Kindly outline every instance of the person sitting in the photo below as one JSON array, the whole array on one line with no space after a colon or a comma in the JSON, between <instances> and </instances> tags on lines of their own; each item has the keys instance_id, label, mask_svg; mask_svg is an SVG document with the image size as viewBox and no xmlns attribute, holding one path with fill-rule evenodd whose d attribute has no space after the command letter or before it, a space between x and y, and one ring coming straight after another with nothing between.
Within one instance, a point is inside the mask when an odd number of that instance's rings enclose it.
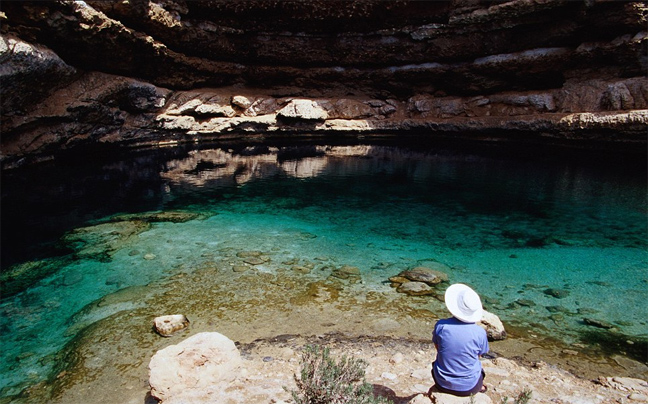
<instances>
[{"instance_id":1,"label":"person sitting","mask_svg":"<svg viewBox=\"0 0 648 404\"><path fill-rule=\"evenodd\" d=\"M447 308L454 317L440 320L435 324L433 335L433 342L437 350L437 357L433 363L432 374L436 389L440 392L460 396L468 396L486 391L483 381L485 376L479 357L489 352L489 346L486 331L475 323L482 319L483 309L479 295L469 287L463 284L453 284L446 290L444 299Z\"/></svg>"}]
</instances>

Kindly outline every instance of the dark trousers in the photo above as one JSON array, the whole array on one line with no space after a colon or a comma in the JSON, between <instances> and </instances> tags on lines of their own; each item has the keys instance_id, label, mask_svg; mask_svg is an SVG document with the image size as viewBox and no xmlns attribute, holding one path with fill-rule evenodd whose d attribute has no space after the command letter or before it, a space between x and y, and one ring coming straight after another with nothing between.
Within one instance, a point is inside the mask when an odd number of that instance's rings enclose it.
<instances>
[{"instance_id":1,"label":"dark trousers","mask_svg":"<svg viewBox=\"0 0 648 404\"><path fill-rule=\"evenodd\" d=\"M439 392L463 397L474 395L480 392L483 385L483 381L486 373L482 370L479 380L473 388L467 391L458 391L442 388L437 381L434 372L434 368L432 371L432 375L435 383L435 387Z\"/></svg>"}]
</instances>

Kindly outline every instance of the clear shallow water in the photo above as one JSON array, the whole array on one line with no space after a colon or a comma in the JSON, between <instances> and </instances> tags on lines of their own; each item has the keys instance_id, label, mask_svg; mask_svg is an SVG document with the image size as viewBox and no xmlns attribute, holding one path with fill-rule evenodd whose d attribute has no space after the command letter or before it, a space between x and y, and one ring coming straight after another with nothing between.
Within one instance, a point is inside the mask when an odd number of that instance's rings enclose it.
<instances>
[{"instance_id":1,"label":"clear shallow water","mask_svg":"<svg viewBox=\"0 0 648 404\"><path fill-rule=\"evenodd\" d=\"M384 289L386 279L404 269L434 260L448 265L451 282L469 283L483 296L487 307L506 322L570 342L581 341L582 334L595 328L583 324L584 316L609 323L625 338L646 338L648 331L648 270L645 172L566 162L499 158L437 150L416 151L400 148L375 146L272 148L256 146L251 148L198 150L176 155L157 154L92 165L79 164L8 174L3 179L3 262L5 274L25 264L48 269L24 291L8 296L4 287L0 308L3 349L0 367L3 395L15 394L27 384L46 378L62 346L84 327L119 310L132 310L140 304L134 299L87 312L86 305L131 285L145 285L197 267L222 251L262 251L273 255L272 261L255 266L261 272L274 272L279 264L295 258L322 263L322 267L352 265L360 268L366 288ZM156 220L142 229L132 221L105 223L112 215L153 211L200 212L202 218L179 223ZM568 296L559 299L545 293L548 288L565 290ZM75 237L60 240L64 231L72 231L91 225Z\"/></svg>"}]
</instances>

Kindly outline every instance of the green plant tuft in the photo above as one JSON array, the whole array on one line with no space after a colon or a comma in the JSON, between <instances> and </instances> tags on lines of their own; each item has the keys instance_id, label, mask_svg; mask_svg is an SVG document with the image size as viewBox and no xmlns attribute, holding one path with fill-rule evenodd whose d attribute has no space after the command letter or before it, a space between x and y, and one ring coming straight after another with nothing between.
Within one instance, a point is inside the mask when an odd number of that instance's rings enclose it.
<instances>
[{"instance_id":1,"label":"green plant tuft","mask_svg":"<svg viewBox=\"0 0 648 404\"><path fill-rule=\"evenodd\" d=\"M513 404L527 404L531 398L532 392L532 390L528 389L526 389L521 392L518 395L514 401ZM501 404L506 404L508 401L508 397L504 397L506 398L502 399Z\"/></svg>"},{"instance_id":2,"label":"green plant tuft","mask_svg":"<svg viewBox=\"0 0 648 404\"><path fill-rule=\"evenodd\" d=\"M364 360L343 356L338 363L330 357L330 352L328 348L315 345L307 345L303 352L301 362L301 377L293 376L298 389L290 391L296 404L387 404L391 402L382 397L373 397L373 387L364 378L367 364Z\"/></svg>"}]
</instances>

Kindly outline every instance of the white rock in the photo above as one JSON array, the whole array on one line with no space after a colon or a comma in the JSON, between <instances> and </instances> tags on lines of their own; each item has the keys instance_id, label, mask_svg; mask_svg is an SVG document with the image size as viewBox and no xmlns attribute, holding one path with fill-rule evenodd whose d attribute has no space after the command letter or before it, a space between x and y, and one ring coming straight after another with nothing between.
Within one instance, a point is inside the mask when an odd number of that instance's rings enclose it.
<instances>
[{"instance_id":1,"label":"white rock","mask_svg":"<svg viewBox=\"0 0 648 404\"><path fill-rule=\"evenodd\" d=\"M503 324L497 315L484 310L482 319L477 323L479 325L486 330L487 334L489 340L502 340L506 338L507 334Z\"/></svg>"},{"instance_id":2,"label":"white rock","mask_svg":"<svg viewBox=\"0 0 648 404\"><path fill-rule=\"evenodd\" d=\"M628 397L629 400L641 402L648 402L648 395L643 394L639 393L631 393Z\"/></svg>"},{"instance_id":3,"label":"white rock","mask_svg":"<svg viewBox=\"0 0 648 404\"><path fill-rule=\"evenodd\" d=\"M436 392L432 392L430 396L433 403L440 404L464 404L468 403L475 404L492 404L492 400L485 394L479 393L471 397L460 397L448 394Z\"/></svg>"},{"instance_id":4,"label":"white rock","mask_svg":"<svg viewBox=\"0 0 648 404\"><path fill-rule=\"evenodd\" d=\"M174 402L182 402L181 397L185 396L190 397L196 393L212 391L218 388L226 389L229 384L235 379L242 364L240 354L233 341L220 333L212 332L198 333L176 345L172 345L157 352L152 358L149 364L149 383L151 387L151 395L160 400L168 400L172 398Z\"/></svg>"},{"instance_id":5,"label":"white rock","mask_svg":"<svg viewBox=\"0 0 648 404\"><path fill-rule=\"evenodd\" d=\"M395 364L401 363L404 359L404 357L402 353L398 352L391 357L389 361L390 363Z\"/></svg>"},{"instance_id":6,"label":"white rock","mask_svg":"<svg viewBox=\"0 0 648 404\"><path fill-rule=\"evenodd\" d=\"M410 404L430 404L431 402L430 398L423 394L418 394L407 403Z\"/></svg>"},{"instance_id":7,"label":"white rock","mask_svg":"<svg viewBox=\"0 0 648 404\"><path fill-rule=\"evenodd\" d=\"M236 106L246 109L250 107L253 103L253 100L251 100L247 97L239 95L237 95L232 97L231 103Z\"/></svg>"},{"instance_id":8,"label":"white rock","mask_svg":"<svg viewBox=\"0 0 648 404\"><path fill-rule=\"evenodd\" d=\"M215 104L203 104L196 107L195 112L200 115L216 116L227 117L232 117L236 115L236 111L230 106L223 106Z\"/></svg>"},{"instance_id":9,"label":"white rock","mask_svg":"<svg viewBox=\"0 0 648 404\"><path fill-rule=\"evenodd\" d=\"M612 381L623 384L625 386L635 390L648 392L648 383L644 380L636 378L624 377L614 377Z\"/></svg>"},{"instance_id":10,"label":"white rock","mask_svg":"<svg viewBox=\"0 0 648 404\"><path fill-rule=\"evenodd\" d=\"M411 373L411 377L415 378L416 379L425 380L430 379L431 381L431 366L428 366L430 367L415 370Z\"/></svg>"},{"instance_id":11,"label":"white rock","mask_svg":"<svg viewBox=\"0 0 648 404\"><path fill-rule=\"evenodd\" d=\"M390 380L394 380L397 379L397 375L392 373L387 372L383 372L381 376L381 378Z\"/></svg>"},{"instance_id":12,"label":"white rock","mask_svg":"<svg viewBox=\"0 0 648 404\"><path fill-rule=\"evenodd\" d=\"M281 117L288 118L308 120L324 120L328 118L328 113L316 101L308 100L295 99L277 112L277 115Z\"/></svg>"},{"instance_id":13,"label":"white rock","mask_svg":"<svg viewBox=\"0 0 648 404\"><path fill-rule=\"evenodd\" d=\"M487 375L496 375L502 377L508 377L512 374L510 372L504 369L499 368L495 367L484 367L484 371L485 371Z\"/></svg>"},{"instance_id":14,"label":"white rock","mask_svg":"<svg viewBox=\"0 0 648 404\"><path fill-rule=\"evenodd\" d=\"M168 337L177 331L187 328L189 324L189 321L185 315L179 314L174 315L168 315L156 317L154 320L154 326L156 330L161 336Z\"/></svg>"}]
</instances>

